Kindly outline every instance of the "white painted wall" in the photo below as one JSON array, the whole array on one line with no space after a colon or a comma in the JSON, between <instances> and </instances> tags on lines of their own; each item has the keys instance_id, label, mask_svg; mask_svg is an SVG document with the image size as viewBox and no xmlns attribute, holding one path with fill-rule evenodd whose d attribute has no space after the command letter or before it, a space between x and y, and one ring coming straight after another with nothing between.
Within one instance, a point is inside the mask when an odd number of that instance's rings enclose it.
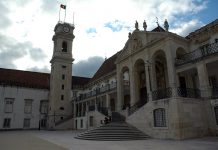
<instances>
[{"instance_id":1,"label":"white painted wall","mask_svg":"<svg viewBox=\"0 0 218 150\"><path fill-rule=\"evenodd\" d=\"M24 118L29 118L31 119L30 128L37 128L39 127L40 107L40 101L43 100L48 100L49 91L44 89L35 89L19 87L4 86L0 86L0 130L3 129L3 124L4 118L11 118L11 125L10 129L21 129L23 128L23 124ZM14 98L13 111L12 113L5 113L4 110L5 102L4 104L5 98ZM25 114L24 111L24 106L25 104L24 99L31 99L33 100L32 105L32 113L30 114Z\"/></svg>"}]
</instances>

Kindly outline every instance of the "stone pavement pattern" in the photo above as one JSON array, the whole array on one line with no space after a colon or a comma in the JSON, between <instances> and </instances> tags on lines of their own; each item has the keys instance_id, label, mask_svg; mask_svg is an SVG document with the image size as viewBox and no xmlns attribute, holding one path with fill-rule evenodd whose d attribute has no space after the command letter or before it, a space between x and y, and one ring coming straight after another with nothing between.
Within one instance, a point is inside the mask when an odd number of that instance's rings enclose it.
<instances>
[{"instance_id":1,"label":"stone pavement pattern","mask_svg":"<svg viewBox=\"0 0 218 150\"><path fill-rule=\"evenodd\" d=\"M9 131L7 132L0 132L0 150L67 150L67 149L50 142L37 137L37 136L32 135L31 132L21 131Z\"/></svg>"},{"instance_id":2,"label":"stone pavement pattern","mask_svg":"<svg viewBox=\"0 0 218 150\"><path fill-rule=\"evenodd\" d=\"M218 137L211 137L195 139L185 140L181 141L169 140L164 140L150 139L146 140L126 141L93 141L74 139L74 138L78 132L66 131L12 131L10 132L0 132L0 150L67 150L124 150L218 150Z\"/></svg>"}]
</instances>

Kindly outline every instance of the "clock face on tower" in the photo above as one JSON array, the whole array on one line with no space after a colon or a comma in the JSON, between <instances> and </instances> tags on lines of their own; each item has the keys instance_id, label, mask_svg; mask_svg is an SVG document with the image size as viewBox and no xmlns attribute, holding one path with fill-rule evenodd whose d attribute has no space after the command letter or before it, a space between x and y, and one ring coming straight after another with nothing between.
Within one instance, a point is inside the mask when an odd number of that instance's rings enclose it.
<instances>
[{"instance_id":1,"label":"clock face on tower","mask_svg":"<svg viewBox=\"0 0 218 150\"><path fill-rule=\"evenodd\" d=\"M67 33L70 31L69 27L65 26L64 25L63 30L66 34Z\"/></svg>"}]
</instances>

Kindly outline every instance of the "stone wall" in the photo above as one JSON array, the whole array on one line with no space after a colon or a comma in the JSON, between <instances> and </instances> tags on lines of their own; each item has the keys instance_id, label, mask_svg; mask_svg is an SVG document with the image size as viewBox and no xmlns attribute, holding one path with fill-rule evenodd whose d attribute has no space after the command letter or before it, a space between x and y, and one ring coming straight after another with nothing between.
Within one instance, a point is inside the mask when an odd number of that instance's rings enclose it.
<instances>
[{"instance_id":1,"label":"stone wall","mask_svg":"<svg viewBox=\"0 0 218 150\"><path fill-rule=\"evenodd\" d=\"M49 92L48 90L39 89L35 89L11 86L0 86L0 129L4 129L3 126L4 118L11 118L11 127L6 129L23 129L24 119L25 118L29 118L30 120L30 125L29 129L38 129L39 127L40 109L40 101L43 100L48 100L48 96ZM11 113L7 113L3 110L5 110L5 98L12 98L14 99L13 106L13 110ZM32 109L31 113L28 114L24 113L25 99L31 99L32 101Z\"/></svg>"}]
</instances>

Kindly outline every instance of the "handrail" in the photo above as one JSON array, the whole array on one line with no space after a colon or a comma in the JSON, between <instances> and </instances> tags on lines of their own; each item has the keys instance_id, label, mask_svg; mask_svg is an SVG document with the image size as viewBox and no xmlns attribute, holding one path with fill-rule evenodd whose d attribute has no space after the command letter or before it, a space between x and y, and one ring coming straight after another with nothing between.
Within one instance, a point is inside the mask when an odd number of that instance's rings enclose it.
<instances>
[{"instance_id":1,"label":"handrail","mask_svg":"<svg viewBox=\"0 0 218 150\"><path fill-rule=\"evenodd\" d=\"M201 94L199 93L201 93L199 89L191 88L186 88L178 87L177 90L178 96L182 97L193 98L200 98L201 96Z\"/></svg>"},{"instance_id":2,"label":"handrail","mask_svg":"<svg viewBox=\"0 0 218 150\"><path fill-rule=\"evenodd\" d=\"M129 108L128 113L129 116L135 112L136 111L147 103L147 100L143 100L145 101L139 101L134 104L134 105Z\"/></svg>"},{"instance_id":3,"label":"handrail","mask_svg":"<svg viewBox=\"0 0 218 150\"><path fill-rule=\"evenodd\" d=\"M65 122L73 118L75 116L73 114L67 117L62 120L60 120L57 122L55 122L55 126L56 126Z\"/></svg>"},{"instance_id":4,"label":"handrail","mask_svg":"<svg viewBox=\"0 0 218 150\"><path fill-rule=\"evenodd\" d=\"M152 92L152 99L153 101L161 99L169 98L172 97L172 88L170 87L166 88L153 91Z\"/></svg>"}]
</instances>

